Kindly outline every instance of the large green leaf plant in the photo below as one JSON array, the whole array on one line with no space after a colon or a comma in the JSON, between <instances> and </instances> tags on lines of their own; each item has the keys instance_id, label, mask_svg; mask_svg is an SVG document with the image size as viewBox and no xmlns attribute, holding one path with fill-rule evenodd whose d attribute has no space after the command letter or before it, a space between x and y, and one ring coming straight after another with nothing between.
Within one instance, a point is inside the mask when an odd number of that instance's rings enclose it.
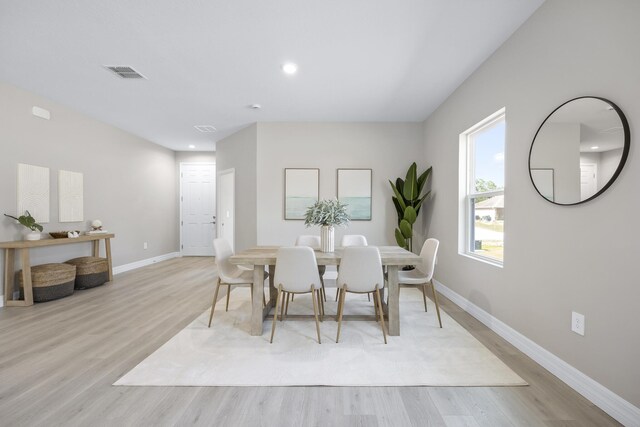
<instances>
[{"instance_id":1,"label":"large green leaf plant","mask_svg":"<svg viewBox=\"0 0 640 427\"><path fill-rule=\"evenodd\" d=\"M410 251L413 251L413 227L423 204L431 192L422 193L429 178L432 171L432 167L430 167L419 176L417 174L417 164L414 162L408 169L405 179L397 178L395 184L390 179L389 181L394 193L392 199L398 215L398 226L395 230L395 237L398 245Z\"/></svg>"}]
</instances>

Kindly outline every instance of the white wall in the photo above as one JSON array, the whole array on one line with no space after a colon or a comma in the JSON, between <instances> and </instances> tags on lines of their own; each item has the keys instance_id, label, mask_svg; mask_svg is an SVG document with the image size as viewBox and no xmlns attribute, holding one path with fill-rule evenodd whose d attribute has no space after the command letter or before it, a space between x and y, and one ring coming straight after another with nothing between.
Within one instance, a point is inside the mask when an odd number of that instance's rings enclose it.
<instances>
[{"instance_id":1,"label":"white wall","mask_svg":"<svg viewBox=\"0 0 640 427\"><path fill-rule=\"evenodd\" d=\"M175 157L174 152L78 113L46 99L0 82L0 213L16 214L17 185L16 178L18 163L26 163L50 168L50 224L44 224L45 232L72 229L87 230L91 219L101 219L106 229L117 234L112 243L114 267L176 251L178 247L178 223L176 205ZM84 173L84 223L58 223L57 171L61 169ZM32 265L48 262L61 262L77 256L89 255L90 251L88 243L49 248L42 248L31 251ZM6 217L0 217L0 241L21 239L22 227ZM51 120L36 118L31 113L32 106L39 106L51 111ZM143 242L148 242L148 250L143 249Z\"/></svg>"},{"instance_id":2,"label":"white wall","mask_svg":"<svg viewBox=\"0 0 640 427\"><path fill-rule=\"evenodd\" d=\"M635 405L640 407L640 322L637 315L640 290L637 265L640 234L637 213L640 209L640 160L636 154L639 139L634 132L640 117L640 87L638 83L640 34L637 23L640 12L640 1L555 0L548 1L431 116L425 122L426 160L434 165L435 203L425 221L430 235L441 239L441 251L436 272L436 279ZM532 139L540 124L554 108L568 100L583 95L596 95L612 100L625 112L631 126L631 148L627 164L616 182L600 197L584 205L566 207L553 205L540 197L531 184L527 168L528 153ZM504 269L458 255L458 138L460 133L502 107L506 107L506 138L505 247ZM572 309L586 315L586 336L579 336L569 330Z\"/></svg>"},{"instance_id":3,"label":"white wall","mask_svg":"<svg viewBox=\"0 0 640 427\"><path fill-rule=\"evenodd\" d=\"M235 250L239 251L256 245L257 239L257 212L256 203L257 179L256 175L257 155L257 125L254 124L216 143L216 168L218 173L231 168L235 169Z\"/></svg>"},{"instance_id":4,"label":"white wall","mask_svg":"<svg viewBox=\"0 0 640 427\"><path fill-rule=\"evenodd\" d=\"M420 173L429 166L430 162L424 162L424 152L421 123L258 123L258 160L257 169L258 201L257 242L262 245L292 245L299 234L319 234L319 228L305 228L304 221L284 220L284 168L320 168L320 198L335 198L337 189L336 168L369 168L373 170L372 221L352 221L347 229L337 228L336 239L338 243L343 234L364 234L371 245L395 245L394 230L397 225L397 215L391 200L392 192L388 180L394 181L398 177L404 178L409 165L416 160ZM417 241L422 242L421 227L417 226Z\"/></svg>"}]
</instances>

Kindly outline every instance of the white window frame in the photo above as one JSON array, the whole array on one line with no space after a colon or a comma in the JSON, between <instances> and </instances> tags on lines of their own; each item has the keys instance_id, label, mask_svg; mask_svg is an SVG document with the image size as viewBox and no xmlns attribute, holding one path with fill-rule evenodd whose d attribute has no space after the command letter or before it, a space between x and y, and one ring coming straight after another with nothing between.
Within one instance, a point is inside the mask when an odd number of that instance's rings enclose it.
<instances>
[{"instance_id":1,"label":"white window frame","mask_svg":"<svg viewBox=\"0 0 640 427\"><path fill-rule=\"evenodd\" d=\"M503 267L504 260L499 260L485 256L473 251L471 247L475 218L471 216L472 200L478 197L492 197L498 195L504 195L504 189L494 191L478 193L475 190L475 182L472 182L474 177L474 156L472 144L470 144L470 136L492 125L501 120L506 120L506 110L504 107L470 128L459 135L460 152L459 161L459 234L459 254L465 256L499 267ZM506 157L506 128L505 130L505 159Z\"/></svg>"}]
</instances>

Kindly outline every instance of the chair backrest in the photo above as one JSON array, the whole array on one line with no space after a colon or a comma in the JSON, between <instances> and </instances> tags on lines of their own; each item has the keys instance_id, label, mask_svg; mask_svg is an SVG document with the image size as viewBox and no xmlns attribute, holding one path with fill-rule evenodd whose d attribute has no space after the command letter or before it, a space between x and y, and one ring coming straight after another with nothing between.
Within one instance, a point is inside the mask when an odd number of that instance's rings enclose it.
<instances>
[{"instance_id":1,"label":"chair backrest","mask_svg":"<svg viewBox=\"0 0 640 427\"><path fill-rule=\"evenodd\" d=\"M418 266L418 270L420 270L426 277L428 281L432 279L434 273L437 254L438 249L439 245L439 241L433 238L429 238L424 243L420 253L420 256L422 259L421 265Z\"/></svg>"},{"instance_id":2,"label":"chair backrest","mask_svg":"<svg viewBox=\"0 0 640 427\"><path fill-rule=\"evenodd\" d=\"M341 246L343 247L356 246L367 246L367 240L365 236L361 235L344 235L342 238L341 242Z\"/></svg>"},{"instance_id":3,"label":"chair backrest","mask_svg":"<svg viewBox=\"0 0 640 427\"><path fill-rule=\"evenodd\" d=\"M337 280L337 285L341 287L346 284L348 290L359 292L364 292L373 291L377 287L382 290L384 284L384 280L380 253L377 247L373 246L353 246L344 248Z\"/></svg>"},{"instance_id":4,"label":"chair backrest","mask_svg":"<svg viewBox=\"0 0 640 427\"><path fill-rule=\"evenodd\" d=\"M218 268L218 273L223 282L238 275L238 267L230 262L229 263L229 258L234 254L228 242L222 238L214 239L215 260Z\"/></svg>"},{"instance_id":5,"label":"chair backrest","mask_svg":"<svg viewBox=\"0 0 640 427\"><path fill-rule=\"evenodd\" d=\"M295 245L298 246L304 246L312 248L314 250L320 250L321 242L320 236L312 235L301 235L297 237Z\"/></svg>"},{"instance_id":6,"label":"chair backrest","mask_svg":"<svg viewBox=\"0 0 640 427\"><path fill-rule=\"evenodd\" d=\"M304 246L297 246L295 247L283 247L278 250L277 254L275 270L274 284L277 289L281 284L284 290L292 292L303 292L310 291L312 284L316 290L321 287L316 259L314 251L310 247Z\"/></svg>"}]
</instances>

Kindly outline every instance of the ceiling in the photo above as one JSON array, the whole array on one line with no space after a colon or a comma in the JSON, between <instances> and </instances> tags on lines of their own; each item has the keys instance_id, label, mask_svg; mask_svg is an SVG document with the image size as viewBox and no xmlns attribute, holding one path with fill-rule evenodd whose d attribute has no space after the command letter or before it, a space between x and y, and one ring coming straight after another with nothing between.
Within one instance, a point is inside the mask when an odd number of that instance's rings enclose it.
<instances>
[{"instance_id":1,"label":"ceiling","mask_svg":"<svg viewBox=\"0 0 640 427\"><path fill-rule=\"evenodd\" d=\"M22 1L0 0L0 79L43 96L173 150L215 150L215 142L256 121L423 121L540 6L543 0L412 0L394 1L372 0L235 0L231 1L213 0L108 0ZM125 80L105 69L104 65L128 65L144 75L147 80ZM288 77L280 69L287 60L298 64L298 74ZM193 125L214 125L216 133L199 133ZM259 111L248 108L254 102L263 106Z\"/></svg>"}]
</instances>

